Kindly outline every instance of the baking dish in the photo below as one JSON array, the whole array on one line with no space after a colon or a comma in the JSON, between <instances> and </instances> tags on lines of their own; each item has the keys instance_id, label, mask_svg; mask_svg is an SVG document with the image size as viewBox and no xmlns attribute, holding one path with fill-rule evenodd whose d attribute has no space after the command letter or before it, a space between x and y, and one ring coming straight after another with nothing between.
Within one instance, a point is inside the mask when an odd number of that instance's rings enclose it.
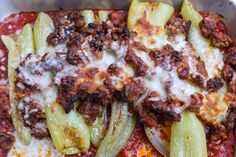
<instances>
[{"instance_id":1,"label":"baking dish","mask_svg":"<svg viewBox=\"0 0 236 157\"><path fill-rule=\"evenodd\" d=\"M14 12L23 11L27 11L48 10L53 10L63 8L78 8L83 9L87 8L94 9L98 8L107 9L126 9L129 3L129 1L121 1L117 2L113 1L100 1L94 5L93 1L36 1L32 2L28 1L3 1L1 10L2 12L0 13L2 17L1 18L5 17L9 14ZM200 10L204 10L213 11L218 13L224 16L225 21L229 29L230 34L235 38L236 31L233 29L236 20L234 14L235 16L235 3L232 1L215 1L211 0L213 1L193 1L194 5ZM180 1L174 1L174 6L178 8L179 4L180 6ZM73 6L77 6L78 7L73 7Z\"/></svg>"}]
</instances>

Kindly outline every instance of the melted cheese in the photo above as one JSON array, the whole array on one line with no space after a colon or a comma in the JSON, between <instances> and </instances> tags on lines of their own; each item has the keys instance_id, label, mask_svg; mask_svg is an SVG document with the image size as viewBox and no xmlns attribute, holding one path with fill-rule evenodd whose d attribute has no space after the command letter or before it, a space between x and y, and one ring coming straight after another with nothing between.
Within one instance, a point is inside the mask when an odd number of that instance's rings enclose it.
<instances>
[{"instance_id":1,"label":"melted cheese","mask_svg":"<svg viewBox=\"0 0 236 157\"><path fill-rule=\"evenodd\" d=\"M198 61L196 60L198 57L197 53L195 51L192 46L192 44L187 41L186 40L186 36L182 34L176 34L178 35L171 36L169 37L168 44L170 44L176 51L181 52L182 52L184 57L188 64L189 65L190 73L196 75L201 75L204 79L204 76L198 72L197 71L197 66L196 66Z\"/></svg>"},{"instance_id":2,"label":"melted cheese","mask_svg":"<svg viewBox=\"0 0 236 157\"><path fill-rule=\"evenodd\" d=\"M191 27L189 34L189 41L191 42L196 53L201 59L205 64L206 69L208 74L208 78L220 77L221 69L222 69L224 65L223 58L223 52L222 52L217 48L211 46L209 40L204 38L199 30L193 27ZM214 125L218 125L225 119L229 105L224 99L224 96L226 89L225 85L220 91L213 93L208 94L205 90L201 92L204 96L203 105L201 106L199 116L207 122L208 122ZM190 63L192 62L191 60Z\"/></svg>"},{"instance_id":3,"label":"melted cheese","mask_svg":"<svg viewBox=\"0 0 236 157\"><path fill-rule=\"evenodd\" d=\"M160 67L156 67L155 70L155 75L151 76L153 77L146 78L144 79L145 83L145 85L148 89L152 91L156 91L161 95L163 99L166 99L167 95L167 93L165 89L165 85L166 81L170 79L170 76L168 72L162 68Z\"/></svg>"},{"instance_id":4,"label":"melted cheese","mask_svg":"<svg viewBox=\"0 0 236 157\"><path fill-rule=\"evenodd\" d=\"M147 65L150 67L153 67L154 65L153 61L151 59L147 53L147 52L138 51L137 53L137 50L135 54L143 60L146 64Z\"/></svg>"},{"instance_id":5,"label":"melted cheese","mask_svg":"<svg viewBox=\"0 0 236 157\"><path fill-rule=\"evenodd\" d=\"M219 73L222 68L224 64L223 59L223 52L222 52L217 48L215 48L211 46L209 41L203 37L198 29L191 27L189 37L191 39L189 39L191 43L194 43L193 46L196 51L196 52L201 59L202 60L205 62L206 69L208 73L208 77L211 78L212 78L219 75Z\"/></svg>"},{"instance_id":6,"label":"melted cheese","mask_svg":"<svg viewBox=\"0 0 236 157\"><path fill-rule=\"evenodd\" d=\"M224 95L218 92L219 93L216 93L206 94L204 98L203 103L204 105L201 106L199 116L206 121L211 123L214 125L219 125L226 117L226 116L228 109L229 105L224 99Z\"/></svg>"},{"instance_id":7,"label":"melted cheese","mask_svg":"<svg viewBox=\"0 0 236 157\"><path fill-rule=\"evenodd\" d=\"M199 90L194 86L183 80L180 80L179 77L178 77L176 72L172 72L171 75L172 80L173 82L171 88L171 92L176 96L182 100L187 104L185 105L189 105L189 97L192 93L193 94Z\"/></svg>"},{"instance_id":8,"label":"melted cheese","mask_svg":"<svg viewBox=\"0 0 236 157\"><path fill-rule=\"evenodd\" d=\"M37 103L44 113L44 111L45 105L44 107L45 103L45 101L43 96L41 92L33 92L29 97L25 97L23 100L28 103L29 102L33 100L36 104Z\"/></svg>"},{"instance_id":9,"label":"melted cheese","mask_svg":"<svg viewBox=\"0 0 236 157\"><path fill-rule=\"evenodd\" d=\"M186 36L183 34L179 34L169 37L172 39L168 39L170 40L166 42L171 45L175 50L180 52L181 51L186 51L187 48L188 50L188 42L184 39L186 39Z\"/></svg>"},{"instance_id":10,"label":"melted cheese","mask_svg":"<svg viewBox=\"0 0 236 157\"><path fill-rule=\"evenodd\" d=\"M42 93L44 100L44 105L52 104L52 103L56 101L57 97L57 95L58 91L56 86L54 86L56 85L52 86L43 91Z\"/></svg>"},{"instance_id":11,"label":"melted cheese","mask_svg":"<svg viewBox=\"0 0 236 157\"><path fill-rule=\"evenodd\" d=\"M47 48L46 52L67 52L67 48L65 43L61 43L63 44L59 44L54 47L50 46Z\"/></svg>"},{"instance_id":12,"label":"melted cheese","mask_svg":"<svg viewBox=\"0 0 236 157\"><path fill-rule=\"evenodd\" d=\"M135 51L137 56L138 56L151 68L149 76L145 77L144 79L145 85L148 89L150 91L155 91L159 93L164 100L165 100L168 94L166 90L166 83L170 81L171 82L171 86L170 91L177 99L179 99L185 103L185 105L180 107L181 106L173 106L172 108L175 112L180 113L187 107L190 105L189 96L194 93L199 91L199 89L188 82L183 80L180 80L175 69L172 70L166 70L163 68L158 66L154 67L153 63L148 54L144 52L136 51ZM177 51L184 51L184 52L190 61L191 57L187 55L192 49L189 45L189 44L186 40L186 36L181 34L173 36L171 41L163 40L163 44L169 44ZM192 71L196 72L195 68L196 67L192 65L192 69L190 65L190 67ZM152 47L159 48L159 43ZM143 43L148 47L150 46L150 43ZM168 63L165 65L167 69L170 65ZM160 38L156 41L157 44Z\"/></svg>"},{"instance_id":13,"label":"melted cheese","mask_svg":"<svg viewBox=\"0 0 236 157\"><path fill-rule=\"evenodd\" d=\"M62 157L65 155L60 154L54 147L52 142L51 139L45 139L45 138L40 140L33 138L30 144L26 146L21 143L16 133L14 133L15 138L15 142L13 146L9 152L8 155L8 157Z\"/></svg>"},{"instance_id":14,"label":"melted cheese","mask_svg":"<svg viewBox=\"0 0 236 157\"><path fill-rule=\"evenodd\" d=\"M52 85L52 74L50 72L44 71L42 66L40 64L36 64L41 58L40 56L36 56L32 55L24 61L25 66L21 66L19 67L20 75L27 83L28 84L34 86L36 85L39 89L43 90L47 88L51 83ZM42 74L35 74L36 72L40 72Z\"/></svg>"},{"instance_id":15,"label":"melted cheese","mask_svg":"<svg viewBox=\"0 0 236 157\"><path fill-rule=\"evenodd\" d=\"M171 82L170 92L179 99L184 102L185 102L185 105L181 107L177 106L173 106L173 111L174 109L177 113L181 113L186 107L190 105L189 98L190 95L195 93L199 91L199 89L185 81L179 79L176 72L174 71L168 71L160 67L156 67L155 70L155 75L154 75L149 78L145 78L144 80L145 82L145 86L151 91L155 91L159 93L164 100L165 100L168 94L166 90L166 84L168 81L172 81Z\"/></svg>"},{"instance_id":16,"label":"melted cheese","mask_svg":"<svg viewBox=\"0 0 236 157\"><path fill-rule=\"evenodd\" d=\"M43 72L42 75L32 75L30 71L26 69L21 69L21 73L24 77L28 84L32 85L36 85L37 86L42 90L46 89L52 82L52 76L50 72Z\"/></svg>"},{"instance_id":17,"label":"melted cheese","mask_svg":"<svg viewBox=\"0 0 236 157\"><path fill-rule=\"evenodd\" d=\"M152 36L145 35L147 36L139 35L141 36L137 35L134 40L139 42L146 46L147 47L152 49L155 48L160 48L166 44L167 42L167 35L163 32L165 31L160 29L159 32L156 33L159 33Z\"/></svg>"},{"instance_id":18,"label":"melted cheese","mask_svg":"<svg viewBox=\"0 0 236 157\"><path fill-rule=\"evenodd\" d=\"M102 71L106 71L107 69L111 64L116 62L116 58L115 54L111 53L113 52L103 51L103 55L101 59L94 59L90 61L92 63L88 65L90 66L88 67L97 67Z\"/></svg>"},{"instance_id":19,"label":"melted cheese","mask_svg":"<svg viewBox=\"0 0 236 157\"><path fill-rule=\"evenodd\" d=\"M58 85L62 84L61 83L61 79L66 76L75 76L76 78L77 74L75 74L75 71L79 70L80 68L81 67L72 65L68 64L65 64L64 68L60 71L57 73L56 74L54 78L54 83Z\"/></svg>"}]
</instances>

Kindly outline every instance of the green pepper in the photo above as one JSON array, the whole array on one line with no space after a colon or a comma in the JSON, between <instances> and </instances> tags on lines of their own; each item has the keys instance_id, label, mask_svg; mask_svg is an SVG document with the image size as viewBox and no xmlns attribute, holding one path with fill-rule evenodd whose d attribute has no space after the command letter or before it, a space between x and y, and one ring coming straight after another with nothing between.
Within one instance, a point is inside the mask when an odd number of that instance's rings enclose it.
<instances>
[{"instance_id":1,"label":"green pepper","mask_svg":"<svg viewBox=\"0 0 236 157\"><path fill-rule=\"evenodd\" d=\"M101 25L102 22L106 22L108 18L108 11L107 11L102 10L98 11L98 20Z\"/></svg>"},{"instance_id":2,"label":"green pepper","mask_svg":"<svg viewBox=\"0 0 236 157\"><path fill-rule=\"evenodd\" d=\"M129 10L128 15L127 26L129 30L137 33L136 40L142 43L144 42L146 46L151 47L155 46L155 48L159 48L163 46L166 44L167 36L164 27L167 22L172 15L174 11L173 7L167 4L155 2L145 2L136 0L132 0ZM138 22L141 20L146 20L144 21L154 29L151 30L147 30L143 25ZM149 41L153 41L155 40L157 44L154 44Z\"/></svg>"},{"instance_id":3,"label":"green pepper","mask_svg":"<svg viewBox=\"0 0 236 157\"><path fill-rule=\"evenodd\" d=\"M207 157L207 153L206 138L203 126L194 113L187 111L182 112L182 117L180 122L175 122L172 126L171 131L170 152L170 157Z\"/></svg>"},{"instance_id":4,"label":"green pepper","mask_svg":"<svg viewBox=\"0 0 236 157\"><path fill-rule=\"evenodd\" d=\"M24 122L22 117L16 111L17 99L16 95L14 91L14 84L16 76L16 72L15 70L21 61L22 58L22 60L30 53L35 53L35 49L34 40L35 39L36 44L36 48L39 49L39 47L45 47L46 39L48 35L48 34L52 32L54 27L53 23L51 19L47 14L41 13L40 13L37 18L34 27L34 33L30 24L26 24L23 28L20 35L19 36L15 42L11 37L7 36L1 36L3 42L7 48L9 52L8 57L8 69L9 91L9 96L11 108L11 114L14 126L18 134L21 141L25 144L29 144L32 138L31 133L31 129L27 127L24 126Z\"/></svg>"},{"instance_id":5,"label":"green pepper","mask_svg":"<svg viewBox=\"0 0 236 157\"><path fill-rule=\"evenodd\" d=\"M34 40L34 36L33 32L32 27L30 24L26 24L23 28L21 32L21 33L17 39L17 45L19 49L20 53L20 57L22 60L25 59L26 56L30 53L34 54L35 53Z\"/></svg>"},{"instance_id":6,"label":"green pepper","mask_svg":"<svg viewBox=\"0 0 236 157\"><path fill-rule=\"evenodd\" d=\"M154 26L157 26L164 27L166 23L174 12L174 8L171 6L167 4L154 2L140 2L137 0L132 0L132 2L129 9L128 16L128 20L127 24L130 31L135 31L137 26L136 24L138 19L144 18L144 11L145 13L147 22Z\"/></svg>"},{"instance_id":7,"label":"green pepper","mask_svg":"<svg viewBox=\"0 0 236 157\"><path fill-rule=\"evenodd\" d=\"M47 39L47 38L49 34L54 32L55 31L55 27L53 21L49 15L45 13L41 12L38 15L34 25L34 36L36 51L37 54L44 54L48 46Z\"/></svg>"},{"instance_id":8,"label":"green pepper","mask_svg":"<svg viewBox=\"0 0 236 157\"><path fill-rule=\"evenodd\" d=\"M106 126L107 116L107 110L106 106L103 110L102 114L99 118L98 116L96 120L90 127L90 139L92 144L96 147L97 147L101 139L102 134Z\"/></svg>"},{"instance_id":9,"label":"green pepper","mask_svg":"<svg viewBox=\"0 0 236 157\"><path fill-rule=\"evenodd\" d=\"M16 77L16 72L15 70L18 65L19 65L20 61L20 55L19 50L16 43L12 38L8 36L2 35L1 38L3 42L7 48L9 52L8 53L8 71L9 89L9 97L11 109L11 113L13 124L19 136L19 138L22 142L22 143L27 145L30 144L31 138L32 140L31 132L30 128L26 127L25 127L23 119L21 115L16 111L17 99L16 94L14 91L14 84Z\"/></svg>"},{"instance_id":10,"label":"green pepper","mask_svg":"<svg viewBox=\"0 0 236 157\"><path fill-rule=\"evenodd\" d=\"M88 150L90 146L90 135L88 126L86 125L83 117L77 111L73 110L66 114L62 106L56 103L47 106L46 109L46 113L47 125L52 138L54 144L57 150L62 153L67 154L75 154L88 151Z\"/></svg>"},{"instance_id":11,"label":"green pepper","mask_svg":"<svg viewBox=\"0 0 236 157\"><path fill-rule=\"evenodd\" d=\"M82 12L83 18L84 16L85 26L86 26L90 23L94 23L95 19L94 14L92 10L83 10Z\"/></svg>"},{"instance_id":12,"label":"green pepper","mask_svg":"<svg viewBox=\"0 0 236 157\"><path fill-rule=\"evenodd\" d=\"M205 64L205 65L208 75L209 78L217 77L221 77L221 69L218 64L223 64L223 54L218 48L212 47L210 40L206 38L203 36L199 27L199 23L201 22L203 18L199 12L193 7L192 3L187 0L184 0L183 3L181 11L181 15L182 15L184 20L187 21L191 21L192 23L191 27L190 28L188 36L188 40L192 45L196 53ZM227 86L222 86L221 90L207 94L205 94L203 101L203 105L201 105L199 113L196 114L209 123L213 124L214 125L221 125L220 123L225 120L225 118L227 114L228 109L230 105L224 98L227 88ZM208 103L213 103L215 107L209 108L209 107Z\"/></svg>"},{"instance_id":13,"label":"green pepper","mask_svg":"<svg viewBox=\"0 0 236 157\"><path fill-rule=\"evenodd\" d=\"M189 21L189 19L192 23L194 27L199 28L199 24L203 18L202 17L198 12L199 11L195 10L191 3L187 0L184 0L183 3L181 11L181 15L183 16L184 20Z\"/></svg>"},{"instance_id":14,"label":"green pepper","mask_svg":"<svg viewBox=\"0 0 236 157\"><path fill-rule=\"evenodd\" d=\"M112 106L111 120L105 137L101 142L98 148L97 152L96 157L115 157L124 146L130 137L136 124L136 117L128 111L128 104L124 103L114 103Z\"/></svg>"}]
</instances>

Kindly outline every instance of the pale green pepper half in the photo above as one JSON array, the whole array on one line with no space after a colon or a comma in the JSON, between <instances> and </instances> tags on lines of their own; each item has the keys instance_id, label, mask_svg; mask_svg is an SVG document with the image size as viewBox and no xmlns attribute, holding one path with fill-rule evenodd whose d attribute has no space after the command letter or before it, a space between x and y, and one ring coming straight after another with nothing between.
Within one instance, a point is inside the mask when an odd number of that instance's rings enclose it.
<instances>
[{"instance_id":1,"label":"pale green pepper half","mask_svg":"<svg viewBox=\"0 0 236 157\"><path fill-rule=\"evenodd\" d=\"M102 115L98 117L97 118L95 122L89 127L90 129L90 137L91 143L94 145L92 146L98 147L99 141L100 143L102 136L101 138L103 131L104 131L106 127L107 117L107 109L105 106L103 109Z\"/></svg>"},{"instance_id":2,"label":"pale green pepper half","mask_svg":"<svg viewBox=\"0 0 236 157\"><path fill-rule=\"evenodd\" d=\"M19 49L17 49L17 45L15 41L11 37L3 35L2 34L1 38L8 50L8 71L9 91L9 97L11 110L10 111L12 118L13 124L15 128L22 143L27 145L30 144L31 138L32 140L31 132L30 128L26 127L24 124L24 122L22 117L18 112L17 114L16 107L17 103L18 103L16 95L14 91L14 84L16 77L16 72L15 70L18 65L19 65L20 61L20 56Z\"/></svg>"},{"instance_id":3,"label":"pale green pepper half","mask_svg":"<svg viewBox=\"0 0 236 157\"><path fill-rule=\"evenodd\" d=\"M52 138L54 144L57 150L62 153L67 154L77 154L81 152L87 152L90 146L90 133L89 128L86 124L83 117L76 111L72 109L67 115L61 105L54 103L55 104L48 105L46 108L46 113L47 125Z\"/></svg>"},{"instance_id":4,"label":"pale green pepper half","mask_svg":"<svg viewBox=\"0 0 236 157\"><path fill-rule=\"evenodd\" d=\"M41 12L38 15L34 25L34 37L36 50L36 54L38 54L43 55L48 47L47 38L49 34L54 32L55 31L55 27L53 21L49 15L45 13Z\"/></svg>"},{"instance_id":5,"label":"pale green pepper half","mask_svg":"<svg viewBox=\"0 0 236 157\"><path fill-rule=\"evenodd\" d=\"M83 10L82 12L83 18L84 16L85 25L86 27L89 23L93 23L95 20L94 14L92 10Z\"/></svg>"},{"instance_id":6,"label":"pale green pepper half","mask_svg":"<svg viewBox=\"0 0 236 157\"><path fill-rule=\"evenodd\" d=\"M108 18L108 11L107 11L102 10L98 11L98 20L101 25L102 22L106 22Z\"/></svg>"},{"instance_id":7,"label":"pale green pepper half","mask_svg":"<svg viewBox=\"0 0 236 157\"><path fill-rule=\"evenodd\" d=\"M20 57L22 61L29 53L35 54L34 37L34 35L32 27L30 24L26 24L23 28L21 32L21 33L17 39L17 45L19 49L20 53Z\"/></svg>"},{"instance_id":8,"label":"pale green pepper half","mask_svg":"<svg viewBox=\"0 0 236 157\"><path fill-rule=\"evenodd\" d=\"M99 145L97 152L96 157L115 157L124 146L129 139L131 135L136 124L136 117L128 111L128 104L124 103L114 103L112 106L111 120L105 138L103 139Z\"/></svg>"},{"instance_id":9,"label":"pale green pepper half","mask_svg":"<svg viewBox=\"0 0 236 157\"><path fill-rule=\"evenodd\" d=\"M180 122L176 122L172 125L171 132L170 153L170 157L207 157L206 134L205 136L204 128L200 120L196 117L195 113L188 111L184 111L181 115L182 117Z\"/></svg>"}]
</instances>

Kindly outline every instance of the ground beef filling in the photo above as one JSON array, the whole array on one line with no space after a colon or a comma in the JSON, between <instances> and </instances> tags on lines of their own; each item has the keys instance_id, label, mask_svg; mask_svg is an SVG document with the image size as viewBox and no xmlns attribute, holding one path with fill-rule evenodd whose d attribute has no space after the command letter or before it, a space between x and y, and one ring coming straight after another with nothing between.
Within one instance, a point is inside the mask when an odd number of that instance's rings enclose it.
<instances>
[{"instance_id":1,"label":"ground beef filling","mask_svg":"<svg viewBox=\"0 0 236 157\"><path fill-rule=\"evenodd\" d=\"M32 132L32 133L34 136L35 137L41 139L45 137L49 137L49 133L47 127L46 129L45 118L41 108L40 109L40 105L32 100L28 101L21 100L24 102L22 102L23 108L19 106L18 107L17 109L18 111L21 115L24 121L24 125L31 128Z\"/></svg>"},{"instance_id":2,"label":"ground beef filling","mask_svg":"<svg viewBox=\"0 0 236 157\"><path fill-rule=\"evenodd\" d=\"M232 79L234 76L234 71L232 67L230 65L226 64L225 64L222 70L223 79L227 81L233 80Z\"/></svg>"},{"instance_id":3,"label":"ground beef filling","mask_svg":"<svg viewBox=\"0 0 236 157\"><path fill-rule=\"evenodd\" d=\"M80 13L80 11L59 11L54 18L54 23L56 30L54 33L52 33L49 35L47 40L50 45L55 46L58 44L62 43L69 39L76 37L78 33L76 32L78 31L85 25L84 18Z\"/></svg>"},{"instance_id":4,"label":"ground beef filling","mask_svg":"<svg viewBox=\"0 0 236 157\"><path fill-rule=\"evenodd\" d=\"M25 79L21 78L18 76L17 75L15 82L15 87L14 91L15 91L18 98L20 99L25 97L30 96L31 92L37 88L31 86L27 84Z\"/></svg>"},{"instance_id":5,"label":"ground beef filling","mask_svg":"<svg viewBox=\"0 0 236 157\"><path fill-rule=\"evenodd\" d=\"M213 92L218 90L224 86L222 85L224 85L222 80L220 79L222 78L215 77L217 78L212 78L207 81L207 89L209 92Z\"/></svg>"},{"instance_id":6,"label":"ground beef filling","mask_svg":"<svg viewBox=\"0 0 236 157\"><path fill-rule=\"evenodd\" d=\"M213 13L206 13L202 21L200 22L199 26L204 37L208 38L211 40L211 44L216 47L221 48L226 48L233 44L233 40L232 39L228 34L227 29L223 21L222 22L222 18L220 15Z\"/></svg>"},{"instance_id":7,"label":"ground beef filling","mask_svg":"<svg viewBox=\"0 0 236 157\"><path fill-rule=\"evenodd\" d=\"M67 76L61 80L61 86L59 88L58 101L64 108L66 113L70 113L68 112L71 111L74 106L74 104L77 100L79 96L78 96L77 92L75 87L74 89L74 83L75 85L76 78L69 76ZM86 98L88 94L85 88L81 93L80 96L82 100Z\"/></svg>"},{"instance_id":8,"label":"ground beef filling","mask_svg":"<svg viewBox=\"0 0 236 157\"><path fill-rule=\"evenodd\" d=\"M223 79L227 81L228 83L228 87L227 92L225 96L225 98L230 104L233 108L236 108L236 73L235 69L236 70L235 66L236 66L235 58L236 54L236 47L229 47L226 51L224 55L224 60L225 64L222 70L222 73Z\"/></svg>"},{"instance_id":9,"label":"ground beef filling","mask_svg":"<svg viewBox=\"0 0 236 157\"><path fill-rule=\"evenodd\" d=\"M192 94L190 97L190 105L189 110L192 112L199 112L200 108L203 104L203 95L199 93L194 93L196 94Z\"/></svg>"},{"instance_id":10,"label":"ground beef filling","mask_svg":"<svg viewBox=\"0 0 236 157\"><path fill-rule=\"evenodd\" d=\"M227 49L225 56L225 63L228 64L232 66L232 68L236 69L236 47L231 47Z\"/></svg>"},{"instance_id":11,"label":"ground beef filling","mask_svg":"<svg viewBox=\"0 0 236 157\"><path fill-rule=\"evenodd\" d=\"M170 34L187 34L191 25L191 21L184 21L180 14L177 12L175 12L171 17L167 23L166 26L167 29Z\"/></svg>"},{"instance_id":12,"label":"ground beef filling","mask_svg":"<svg viewBox=\"0 0 236 157\"><path fill-rule=\"evenodd\" d=\"M103 83L103 84L100 85L96 84L93 80L95 75L97 71L98 72L96 68L95 69L91 68L93 69L86 69L85 72L78 73L79 77L80 78L77 77L67 76L63 78L61 84L59 88L58 102L64 107L66 113L68 113L73 109L76 102L77 102L78 100L80 105L75 109L82 114L85 115L86 120L88 124L92 124L98 115L100 115L102 110L102 106L106 106L112 102L113 98L114 89L109 79L105 79Z\"/></svg>"},{"instance_id":13,"label":"ground beef filling","mask_svg":"<svg viewBox=\"0 0 236 157\"><path fill-rule=\"evenodd\" d=\"M0 133L0 149L1 149L7 152L9 150L10 150L13 145L15 141L15 139L13 135L12 134L4 133Z\"/></svg>"},{"instance_id":14,"label":"ground beef filling","mask_svg":"<svg viewBox=\"0 0 236 157\"><path fill-rule=\"evenodd\" d=\"M216 128L208 127L208 129L206 129L207 144L208 154L209 157L222 156L233 156L234 152L234 134L233 127L232 123L235 123L235 117L234 113L230 111L230 113L228 116L228 120L230 119L231 122L229 122L228 127L227 129L220 127L222 128Z\"/></svg>"},{"instance_id":15,"label":"ground beef filling","mask_svg":"<svg viewBox=\"0 0 236 157\"><path fill-rule=\"evenodd\" d=\"M180 114L178 114L170 110L169 107L171 102L167 101L163 101L160 97L160 95L156 92L151 92L144 100L141 105L141 107L136 107L136 110L138 110L139 115L142 122L151 127L153 126L158 127L156 126L161 125L170 126L171 123L175 121L180 121L181 117Z\"/></svg>"},{"instance_id":16,"label":"ground beef filling","mask_svg":"<svg viewBox=\"0 0 236 157\"><path fill-rule=\"evenodd\" d=\"M75 65L82 64L86 64L88 62L88 58L85 55L81 47L81 43L80 40L78 40L72 39L74 40L70 40L67 44L68 51L67 56L67 60L70 64Z\"/></svg>"},{"instance_id":17,"label":"ground beef filling","mask_svg":"<svg viewBox=\"0 0 236 157\"><path fill-rule=\"evenodd\" d=\"M2 85L0 85L0 102L1 106L0 115L0 119L6 120L10 120L11 118L12 117L8 114L10 110L8 93L6 87L5 87Z\"/></svg>"},{"instance_id":18,"label":"ground beef filling","mask_svg":"<svg viewBox=\"0 0 236 157\"><path fill-rule=\"evenodd\" d=\"M132 51L134 50L130 49L128 53L126 54L125 59L126 63L128 63L132 65L133 66L135 70L136 76L145 76L146 73L148 69L148 67L144 61L133 52Z\"/></svg>"}]
</instances>

